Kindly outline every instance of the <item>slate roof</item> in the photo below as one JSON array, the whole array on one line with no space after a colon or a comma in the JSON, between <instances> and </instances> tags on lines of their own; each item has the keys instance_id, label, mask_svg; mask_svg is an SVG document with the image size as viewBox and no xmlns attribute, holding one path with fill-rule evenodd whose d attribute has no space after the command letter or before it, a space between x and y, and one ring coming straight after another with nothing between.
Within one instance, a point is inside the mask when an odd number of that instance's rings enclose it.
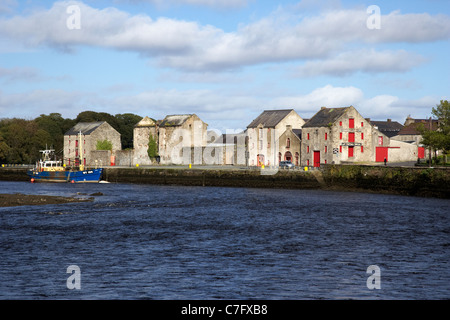
<instances>
[{"instance_id":1,"label":"slate roof","mask_svg":"<svg viewBox=\"0 0 450 320\"><path fill-rule=\"evenodd\" d=\"M389 137L389 138L399 134L399 132L403 129L403 125L395 121L387 120L389 121L369 121L372 125L377 127L379 131Z\"/></svg>"},{"instance_id":2,"label":"slate roof","mask_svg":"<svg viewBox=\"0 0 450 320\"><path fill-rule=\"evenodd\" d=\"M294 110L292 109L287 109L283 110L266 110L262 113L247 126L247 128L255 128L259 125L261 124L266 128L273 128L281 121L291 112Z\"/></svg>"},{"instance_id":3,"label":"slate roof","mask_svg":"<svg viewBox=\"0 0 450 320\"><path fill-rule=\"evenodd\" d=\"M429 128L429 120L427 119L415 119L415 122L403 127L398 133L398 135L419 135L421 134L418 129L419 126L422 125L427 129ZM436 131L438 127L438 120L432 120L431 131Z\"/></svg>"},{"instance_id":4,"label":"slate roof","mask_svg":"<svg viewBox=\"0 0 450 320\"><path fill-rule=\"evenodd\" d=\"M65 135L78 135L80 132L84 135L89 135L103 124L107 122L105 121L102 121L98 122L81 122L77 124L65 133Z\"/></svg>"},{"instance_id":5,"label":"slate roof","mask_svg":"<svg viewBox=\"0 0 450 320\"><path fill-rule=\"evenodd\" d=\"M318 127L327 127L330 123L334 124L338 118L340 118L346 111L349 107L345 107L341 108L323 108L320 110L310 119L303 125L303 128Z\"/></svg>"},{"instance_id":6,"label":"slate roof","mask_svg":"<svg viewBox=\"0 0 450 320\"><path fill-rule=\"evenodd\" d=\"M302 129L292 129L293 133L301 140L302 136Z\"/></svg>"},{"instance_id":7,"label":"slate roof","mask_svg":"<svg viewBox=\"0 0 450 320\"><path fill-rule=\"evenodd\" d=\"M169 115L165 117L162 121L158 123L159 126L164 127L176 126L180 126L188 119L193 115L191 114L188 114L184 115Z\"/></svg>"}]
</instances>

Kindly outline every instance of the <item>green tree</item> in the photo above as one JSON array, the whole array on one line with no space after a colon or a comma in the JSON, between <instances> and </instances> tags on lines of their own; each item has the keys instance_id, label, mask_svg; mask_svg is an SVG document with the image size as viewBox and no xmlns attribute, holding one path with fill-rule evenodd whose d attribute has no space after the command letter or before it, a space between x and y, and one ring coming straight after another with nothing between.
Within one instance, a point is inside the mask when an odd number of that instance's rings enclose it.
<instances>
[{"instance_id":1,"label":"green tree","mask_svg":"<svg viewBox=\"0 0 450 320\"><path fill-rule=\"evenodd\" d=\"M98 142L97 140L96 149L99 150L107 150L112 151L113 147L112 142L108 140L102 140L104 141L99 140Z\"/></svg>"},{"instance_id":2,"label":"green tree","mask_svg":"<svg viewBox=\"0 0 450 320\"><path fill-rule=\"evenodd\" d=\"M9 154L9 150L10 148L7 143L6 143L1 135L0 136L0 162L3 163L7 162L7 155Z\"/></svg>"},{"instance_id":3,"label":"green tree","mask_svg":"<svg viewBox=\"0 0 450 320\"><path fill-rule=\"evenodd\" d=\"M142 117L140 116L129 113L124 114L116 114L115 117L118 128L117 130L121 135L121 141L123 149L132 149L133 147L134 128L137 123L142 120Z\"/></svg>"},{"instance_id":4,"label":"green tree","mask_svg":"<svg viewBox=\"0 0 450 320\"><path fill-rule=\"evenodd\" d=\"M421 143L426 146L435 150L442 150L444 154L446 163L446 156L450 149L450 103L446 100L441 100L439 104L432 108L432 114L434 118L438 120L438 125L437 130L433 130L427 126L422 125L419 129L422 135L422 139Z\"/></svg>"},{"instance_id":5,"label":"green tree","mask_svg":"<svg viewBox=\"0 0 450 320\"><path fill-rule=\"evenodd\" d=\"M155 158L159 155L158 152L158 146L156 141L152 134L150 134L149 137L148 150L148 154L151 160Z\"/></svg>"}]
</instances>

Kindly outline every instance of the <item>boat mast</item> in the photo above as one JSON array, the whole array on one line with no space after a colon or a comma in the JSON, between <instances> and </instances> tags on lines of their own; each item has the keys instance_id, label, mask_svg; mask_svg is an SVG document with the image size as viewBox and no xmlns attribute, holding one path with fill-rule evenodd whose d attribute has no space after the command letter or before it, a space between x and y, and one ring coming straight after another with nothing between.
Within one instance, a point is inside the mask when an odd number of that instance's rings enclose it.
<instances>
[{"instance_id":1,"label":"boat mast","mask_svg":"<svg viewBox=\"0 0 450 320\"><path fill-rule=\"evenodd\" d=\"M82 134L80 129L79 136L79 146L80 162L79 167L80 171L84 171L84 162L83 151Z\"/></svg>"}]
</instances>

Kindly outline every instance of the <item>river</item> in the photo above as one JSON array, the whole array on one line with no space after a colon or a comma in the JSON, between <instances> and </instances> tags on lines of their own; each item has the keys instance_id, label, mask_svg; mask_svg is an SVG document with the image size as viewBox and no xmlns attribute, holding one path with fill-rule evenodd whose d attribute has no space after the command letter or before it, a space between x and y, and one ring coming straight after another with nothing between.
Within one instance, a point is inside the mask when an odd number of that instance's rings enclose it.
<instances>
[{"instance_id":1,"label":"river","mask_svg":"<svg viewBox=\"0 0 450 320\"><path fill-rule=\"evenodd\" d=\"M93 202L0 208L0 299L155 299L159 300L204 299L273 299L282 300L337 299L450 299L450 200L377 194L304 190L258 189L117 184L33 184L26 182L0 182L0 193L18 193L88 197L92 194L100 192ZM374 266L379 271L367 273L369 266ZM76 265L78 273L67 269ZM368 282L379 286L370 289ZM69 282L80 287L70 288Z\"/></svg>"}]
</instances>

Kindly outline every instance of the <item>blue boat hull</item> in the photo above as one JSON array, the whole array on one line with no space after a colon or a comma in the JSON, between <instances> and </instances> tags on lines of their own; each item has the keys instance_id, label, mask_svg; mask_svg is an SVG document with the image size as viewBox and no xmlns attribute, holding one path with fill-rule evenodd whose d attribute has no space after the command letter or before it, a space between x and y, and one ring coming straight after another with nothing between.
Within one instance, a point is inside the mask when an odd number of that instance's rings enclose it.
<instances>
[{"instance_id":1,"label":"blue boat hull","mask_svg":"<svg viewBox=\"0 0 450 320\"><path fill-rule=\"evenodd\" d=\"M28 175L32 180L34 182L58 182L81 183L98 183L102 177L103 169L102 168L98 169L94 169L81 171L53 171L55 172L48 171L44 171L40 172L32 170L28 171Z\"/></svg>"}]
</instances>

